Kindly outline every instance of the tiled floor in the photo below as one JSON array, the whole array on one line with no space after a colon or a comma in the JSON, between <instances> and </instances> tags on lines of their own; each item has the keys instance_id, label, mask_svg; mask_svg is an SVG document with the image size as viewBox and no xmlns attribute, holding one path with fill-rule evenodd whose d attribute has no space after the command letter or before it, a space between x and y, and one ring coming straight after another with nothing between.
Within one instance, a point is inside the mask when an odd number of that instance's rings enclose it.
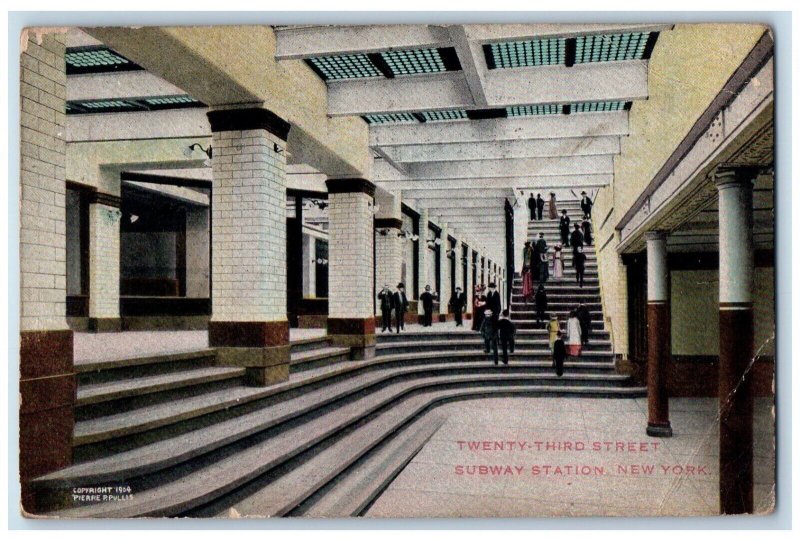
<instances>
[{"instance_id":1,"label":"tiled floor","mask_svg":"<svg viewBox=\"0 0 800 541\"><path fill-rule=\"evenodd\" d=\"M166 353L200 349L208 347L208 331L142 331L140 332L101 333L74 333L74 358L76 363L97 361L122 359ZM290 341L295 341L323 336L327 333L324 329L290 329Z\"/></svg>"},{"instance_id":2,"label":"tiled floor","mask_svg":"<svg viewBox=\"0 0 800 541\"><path fill-rule=\"evenodd\" d=\"M645 436L647 399L509 398L494 398L453 403L437 409L449 419L392 483L366 513L372 517L534 517L567 516L689 516L718 514L718 426L716 422L716 399L672 399L670 403L674 437L662 439ZM772 509L775 460L771 402L758 399L755 420L755 505L758 513ZM529 445L523 450L460 450L458 441L524 441ZM537 451L536 442L582 442L587 446L598 441L602 450L547 450L542 443ZM467 466L518 466L511 475L467 475ZM533 475L532 466L562 467L562 475ZM588 473L575 475L563 474L570 465ZM623 442L624 450L616 451L616 442ZM653 473L642 473L643 468L653 466ZM696 473L687 473L687 466L695 466ZM612 450L604 449L608 441Z\"/></svg>"}]
</instances>

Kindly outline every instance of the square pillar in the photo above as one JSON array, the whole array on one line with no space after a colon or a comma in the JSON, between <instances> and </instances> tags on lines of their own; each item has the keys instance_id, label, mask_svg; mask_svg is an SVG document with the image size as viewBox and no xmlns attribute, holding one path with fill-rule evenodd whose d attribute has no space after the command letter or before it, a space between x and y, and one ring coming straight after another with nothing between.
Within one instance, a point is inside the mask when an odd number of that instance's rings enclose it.
<instances>
[{"instance_id":1,"label":"square pillar","mask_svg":"<svg viewBox=\"0 0 800 541\"><path fill-rule=\"evenodd\" d=\"M467 253L467 271L466 275L467 281L465 285L465 290L467 298L467 302L466 313L473 315L474 296L475 284L473 278L473 270L474 266L473 261L474 252L472 248L468 246Z\"/></svg>"},{"instance_id":2,"label":"square pillar","mask_svg":"<svg viewBox=\"0 0 800 541\"><path fill-rule=\"evenodd\" d=\"M118 332L122 330L120 315L120 252L121 200L119 196L96 191L91 193L89 201L89 330L93 332Z\"/></svg>"},{"instance_id":3,"label":"square pillar","mask_svg":"<svg viewBox=\"0 0 800 541\"><path fill-rule=\"evenodd\" d=\"M217 360L222 365L245 367L249 385L259 386L286 380L289 376L289 327L287 319L285 147L290 125L269 111L257 108L210 111L208 115L212 131L213 160L212 223L212 315L209 324L209 345L217 349Z\"/></svg>"},{"instance_id":4,"label":"square pillar","mask_svg":"<svg viewBox=\"0 0 800 541\"><path fill-rule=\"evenodd\" d=\"M424 292L424 288L428 281L428 270L430 265L435 263L430 260L428 247L429 213L428 209L420 209L419 224L419 239L417 243L418 257L418 282L417 286L418 292L417 298L419 301L420 295ZM422 301L418 302L418 315L422 316L424 312Z\"/></svg>"},{"instance_id":5,"label":"square pillar","mask_svg":"<svg viewBox=\"0 0 800 541\"><path fill-rule=\"evenodd\" d=\"M379 210L375 217L374 224L376 232L375 239L375 262L376 290L380 290L387 283L393 290L402 279L402 268L404 239L400 237L403 225L400 196L380 189L376 189L375 202L379 206ZM375 315L380 313L379 305L375 302Z\"/></svg>"},{"instance_id":6,"label":"square pillar","mask_svg":"<svg viewBox=\"0 0 800 541\"><path fill-rule=\"evenodd\" d=\"M355 360L370 359L375 355L375 329L374 306L375 302L374 279L374 203L375 185L366 180L358 178L330 179L326 182L329 196L329 308L327 324L327 334L333 344L351 348L351 357Z\"/></svg>"},{"instance_id":7,"label":"square pillar","mask_svg":"<svg viewBox=\"0 0 800 541\"><path fill-rule=\"evenodd\" d=\"M68 466L72 463L72 444L76 387L73 359L73 334L66 323L66 222L65 95L66 75L64 58L66 34L49 33L36 35L35 30L27 29L23 34L20 89L21 99L20 244L20 254L19 447L19 469L23 510L35 513L40 507L40 496L28 483L34 478Z\"/></svg>"},{"instance_id":8,"label":"square pillar","mask_svg":"<svg viewBox=\"0 0 800 541\"><path fill-rule=\"evenodd\" d=\"M439 321L442 322L446 321L449 310L448 302L451 294L451 283L450 260L447 254L449 247L448 233L449 229L447 224L443 223L441 227L441 231L440 235L441 243L438 248L440 254L439 277Z\"/></svg>"}]
</instances>

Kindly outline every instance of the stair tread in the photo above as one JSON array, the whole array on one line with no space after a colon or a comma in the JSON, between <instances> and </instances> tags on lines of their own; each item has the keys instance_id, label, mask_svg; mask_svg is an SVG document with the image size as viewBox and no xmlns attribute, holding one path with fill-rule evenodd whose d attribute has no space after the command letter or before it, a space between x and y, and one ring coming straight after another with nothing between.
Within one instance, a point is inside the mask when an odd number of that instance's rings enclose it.
<instances>
[{"instance_id":1,"label":"stair tread","mask_svg":"<svg viewBox=\"0 0 800 541\"><path fill-rule=\"evenodd\" d=\"M216 377L220 379L244 375L245 369L232 367L198 367L179 371L105 382L89 384L79 384L77 391L77 404L96 402L100 398L112 396L122 397L137 394L142 394L179 386L210 380Z\"/></svg>"},{"instance_id":2,"label":"stair tread","mask_svg":"<svg viewBox=\"0 0 800 541\"><path fill-rule=\"evenodd\" d=\"M337 481L333 488L302 512L302 516L314 518L332 518L358 516L402 470L435 434L445 421L445 417L430 413L413 422L412 426L405 428L401 437L395 437L378 451L373 453L343 478Z\"/></svg>"},{"instance_id":3,"label":"stair tread","mask_svg":"<svg viewBox=\"0 0 800 541\"><path fill-rule=\"evenodd\" d=\"M73 465L39 478L46 481L71 480L79 482L88 476L99 476L145 468L151 471L175 464L189 457L193 449L211 450L234 440L275 425L287 419L311 410L340 397L402 374L422 373L436 368L471 367L494 367L485 360L465 362L461 364L447 363L417 366L404 366L382 360L368 361L374 365L387 364L384 370L373 370L298 396L216 424L120 453ZM613 371L613 363L603 362L570 362L565 363L565 370L577 370L570 377L581 376L580 368L607 368ZM514 362L514 366L538 368L547 368L552 365L549 361ZM598 379L626 380L627 376L610 373ZM185 409L198 401L191 399L173 402L174 410L180 401ZM450 378L455 376L445 374L431 377ZM408 355L397 355L398 360L409 359ZM596 374L585 374L595 380ZM163 410L163 405L150 409Z\"/></svg>"},{"instance_id":4,"label":"stair tread","mask_svg":"<svg viewBox=\"0 0 800 541\"><path fill-rule=\"evenodd\" d=\"M162 353L140 356L126 357L121 359L107 360L87 360L75 362L75 369L77 373L83 373L114 368L119 368L176 361L188 360L194 358L202 358L210 356L215 353L215 349L211 348L203 348L199 349L191 349L171 351L166 351Z\"/></svg>"},{"instance_id":5,"label":"stair tread","mask_svg":"<svg viewBox=\"0 0 800 541\"><path fill-rule=\"evenodd\" d=\"M330 346L328 347L319 348L293 353L291 355L291 363L293 364L335 355L348 354L351 349L344 347L340 347Z\"/></svg>"},{"instance_id":6,"label":"stair tread","mask_svg":"<svg viewBox=\"0 0 800 541\"><path fill-rule=\"evenodd\" d=\"M207 502L254 478L305 450L394 399L395 384L385 387L335 411L315 418L306 423L289 429L275 438L271 438L208 465L202 466L181 478L135 494L133 499L121 502L108 502L58 512L58 516L65 518L100 516L107 518L180 515L191 508ZM409 417L422 412L433 399L439 400L443 397L469 393L484 393L489 390L484 384L455 390L425 391L404 400L405 408L399 404L379 416L367 424L379 431L392 432ZM644 389L633 387L582 387L535 385L519 385L516 390L520 392L574 392L583 394L612 392L630 396L640 396ZM292 485L292 490L307 489L309 484L320 484L319 476L327 474L323 469L317 468L303 476L303 486ZM497 374L498 378L483 374L478 381L509 380L529 381L529 376L516 377ZM451 383L477 383L475 377L449 377ZM511 385L497 388L506 393L515 390ZM357 433L362 439L364 434L362 425ZM316 457L324 457L329 448L319 453ZM424 382L414 382L414 386L420 389ZM319 465L318 461L312 459L313 465ZM413 411L407 411L410 403ZM285 492L279 495L285 499Z\"/></svg>"}]
</instances>

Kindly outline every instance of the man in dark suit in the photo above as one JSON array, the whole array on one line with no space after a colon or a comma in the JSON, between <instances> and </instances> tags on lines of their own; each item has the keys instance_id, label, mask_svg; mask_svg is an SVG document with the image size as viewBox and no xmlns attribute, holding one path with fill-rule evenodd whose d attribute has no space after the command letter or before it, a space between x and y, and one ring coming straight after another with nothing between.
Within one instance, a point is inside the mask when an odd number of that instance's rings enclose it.
<instances>
[{"instance_id":1,"label":"man in dark suit","mask_svg":"<svg viewBox=\"0 0 800 541\"><path fill-rule=\"evenodd\" d=\"M532 220L536 220L536 200L531 192L529 199L528 200L528 205L530 213L530 219Z\"/></svg>"},{"instance_id":2,"label":"man in dark suit","mask_svg":"<svg viewBox=\"0 0 800 541\"><path fill-rule=\"evenodd\" d=\"M466 294L462 292L460 287L456 287L449 301L449 305L455 316L456 326L463 326L462 315L467 302Z\"/></svg>"},{"instance_id":3,"label":"man in dark suit","mask_svg":"<svg viewBox=\"0 0 800 541\"><path fill-rule=\"evenodd\" d=\"M563 247L570 247L569 235L570 237L570 219L568 215L566 210L562 210L562 214L560 218L560 222L559 227Z\"/></svg>"},{"instance_id":4,"label":"man in dark suit","mask_svg":"<svg viewBox=\"0 0 800 541\"><path fill-rule=\"evenodd\" d=\"M586 260L586 256L583 252L583 246L578 246L575 251L573 257L573 264L576 271L576 280L581 288L583 287L584 283L585 266Z\"/></svg>"},{"instance_id":5,"label":"man in dark suit","mask_svg":"<svg viewBox=\"0 0 800 541\"><path fill-rule=\"evenodd\" d=\"M573 267L575 267L576 254L578 253L578 247L582 248L584 244L583 235L580 228L580 224L576 223L570 237L570 243L573 249Z\"/></svg>"},{"instance_id":6,"label":"man in dark suit","mask_svg":"<svg viewBox=\"0 0 800 541\"><path fill-rule=\"evenodd\" d=\"M404 283L400 282L397 286L397 290L393 296L393 302L396 318L397 332L399 333L401 329L404 330L404 320L409 304L405 292Z\"/></svg>"},{"instance_id":7,"label":"man in dark suit","mask_svg":"<svg viewBox=\"0 0 800 541\"><path fill-rule=\"evenodd\" d=\"M394 304L394 296L388 284L383 286L383 289L378 294L378 298L380 302L380 306L382 317L382 332L386 332L387 328L392 333L391 324L391 315Z\"/></svg>"},{"instance_id":8,"label":"man in dark suit","mask_svg":"<svg viewBox=\"0 0 800 541\"><path fill-rule=\"evenodd\" d=\"M502 317L497 321L497 333L503 355L503 364L508 366L509 356L509 352L513 354L515 349L515 340L516 328L512 321L509 318L509 310L505 309L502 313Z\"/></svg>"},{"instance_id":9,"label":"man in dark suit","mask_svg":"<svg viewBox=\"0 0 800 541\"><path fill-rule=\"evenodd\" d=\"M542 219L543 209L545 205L545 201L541 196L541 194L537 194L536 204L537 214L537 219L541 221Z\"/></svg>"},{"instance_id":10,"label":"man in dark suit","mask_svg":"<svg viewBox=\"0 0 800 541\"><path fill-rule=\"evenodd\" d=\"M579 302L579 307L575 310L577 318L579 322L581 331L581 341L584 346L588 343L591 330L591 314L590 312L583 302Z\"/></svg>"},{"instance_id":11,"label":"man in dark suit","mask_svg":"<svg viewBox=\"0 0 800 541\"><path fill-rule=\"evenodd\" d=\"M584 216L582 224L582 228L584 237L584 241L585 245L592 245L593 241L592 236L592 225L589 216Z\"/></svg>"},{"instance_id":12,"label":"man in dark suit","mask_svg":"<svg viewBox=\"0 0 800 541\"><path fill-rule=\"evenodd\" d=\"M556 340L553 347L553 362L556 373L559 377L563 375L564 362L567 356L566 348L564 342L562 332L558 331Z\"/></svg>"},{"instance_id":13,"label":"man in dark suit","mask_svg":"<svg viewBox=\"0 0 800 541\"><path fill-rule=\"evenodd\" d=\"M492 311L492 317L495 323L496 323L502 310L502 303L500 293L496 290L496 285L493 281L489 286L486 301L486 305L487 309Z\"/></svg>"},{"instance_id":14,"label":"man in dark suit","mask_svg":"<svg viewBox=\"0 0 800 541\"><path fill-rule=\"evenodd\" d=\"M592 199L587 195L585 191L581 192L581 201L581 207L583 214L591 218L591 215L593 203Z\"/></svg>"},{"instance_id":15,"label":"man in dark suit","mask_svg":"<svg viewBox=\"0 0 800 541\"><path fill-rule=\"evenodd\" d=\"M438 299L438 295L434 292L431 291L431 286L426 284L425 291L420 296L420 301L423 305L423 326L428 327L432 326L432 313L434 300Z\"/></svg>"}]
</instances>

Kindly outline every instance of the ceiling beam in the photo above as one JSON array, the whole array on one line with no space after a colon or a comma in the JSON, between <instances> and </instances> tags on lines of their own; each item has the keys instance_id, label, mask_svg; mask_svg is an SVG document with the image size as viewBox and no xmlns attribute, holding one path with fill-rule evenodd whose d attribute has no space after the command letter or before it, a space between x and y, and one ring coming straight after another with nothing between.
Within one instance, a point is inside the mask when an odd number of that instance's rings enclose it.
<instances>
[{"instance_id":1,"label":"ceiling beam","mask_svg":"<svg viewBox=\"0 0 800 541\"><path fill-rule=\"evenodd\" d=\"M488 107L488 103L484 87L487 68L482 53L481 47L470 42L467 37L463 26L459 25L453 25L448 28L450 37L460 61L464 75L474 103L478 108Z\"/></svg>"},{"instance_id":2,"label":"ceiling beam","mask_svg":"<svg viewBox=\"0 0 800 541\"><path fill-rule=\"evenodd\" d=\"M520 176L516 177L495 178L431 179L388 181L375 181L379 186L390 191L403 190L405 196L413 199L417 196L431 192L444 192L456 190L475 190L481 193L510 193L515 189L541 189L598 188L610 184L613 179L613 174L604 174L570 175L558 175L543 177ZM459 197L462 192L456 191L446 197Z\"/></svg>"},{"instance_id":3,"label":"ceiling beam","mask_svg":"<svg viewBox=\"0 0 800 541\"><path fill-rule=\"evenodd\" d=\"M565 38L576 37L580 35L609 34L635 32L644 32L661 31L671 28L671 25L657 24L612 24L598 23L596 24L472 24L464 25L467 38L473 41L480 43L515 41L549 38Z\"/></svg>"},{"instance_id":4,"label":"ceiling beam","mask_svg":"<svg viewBox=\"0 0 800 541\"><path fill-rule=\"evenodd\" d=\"M505 199L509 196L488 196L479 198L459 199L436 197L429 198L423 196L418 199L424 203L424 207L430 209L441 209L457 207L463 209L482 208L482 209L494 207L502 210Z\"/></svg>"},{"instance_id":5,"label":"ceiling beam","mask_svg":"<svg viewBox=\"0 0 800 541\"><path fill-rule=\"evenodd\" d=\"M543 66L528 68L490 70L485 75L484 90L488 107L600 101L627 101L647 98L647 61L634 60L628 61L582 64L570 67L560 66ZM328 112L330 116L347 116L399 112L412 112L430 110L465 109L480 108L473 100L464 72L447 72L447 73L388 79L375 78L328 82Z\"/></svg>"},{"instance_id":6,"label":"ceiling beam","mask_svg":"<svg viewBox=\"0 0 800 541\"><path fill-rule=\"evenodd\" d=\"M599 137L553 139L535 141L529 140L464 143L449 143L434 145L414 145L380 148L383 153L396 163L442 161L487 160L596 155L619 154L620 150L619 136L603 136Z\"/></svg>"},{"instance_id":7,"label":"ceiling beam","mask_svg":"<svg viewBox=\"0 0 800 541\"><path fill-rule=\"evenodd\" d=\"M184 90L145 70L87 75L69 76L66 88L66 100L71 101L121 99L176 95L186 95Z\"/></svg>"},{"instance_id":8,"label":"ceiling beam","mask_svg":"<svg viewBox=\"0 0 800 541\"><path fill-rule=\"evenodd\" d=\"M450 38L446 26L428 25L353 25L343 26L321 25L293 26L275 29L277 40L276 60L284 60L359 53L372 53L393 50L446 47L450 45Z\"/></svg>"},{"instance_id":9,"label":"ceiling beam","mask_svg":"<svg viewBox=\"0 0 800 541\"><path fill-rule=\"evenodd\" d=\"M613 174L613 156L607 155L589 156L533 158L488 161L432 162L408 164L409 177L420 179L431 179L500 178L526 176L553 176L599 174ZM379 177L375 177L376 180L384 180ZM504 182L498 179L498 184Z\"/></svg>"},{"instance_id":10,"label":"ceiling beam","mask_svg":"<svg viewBox=\"0 0 800 541\"><path fill-rule=\"evenodd\" d=\"M466 122L444 122L436 123L371 126L369 130L370 145L384 147L400 145L426 145L444 143L463 143L532 140L579 137L608 136L612 135L621 136L629 134L628 111L617 112L576 114L572 115L545 115L533 117L477 120Z\"/></svg>"}]
</instances>

